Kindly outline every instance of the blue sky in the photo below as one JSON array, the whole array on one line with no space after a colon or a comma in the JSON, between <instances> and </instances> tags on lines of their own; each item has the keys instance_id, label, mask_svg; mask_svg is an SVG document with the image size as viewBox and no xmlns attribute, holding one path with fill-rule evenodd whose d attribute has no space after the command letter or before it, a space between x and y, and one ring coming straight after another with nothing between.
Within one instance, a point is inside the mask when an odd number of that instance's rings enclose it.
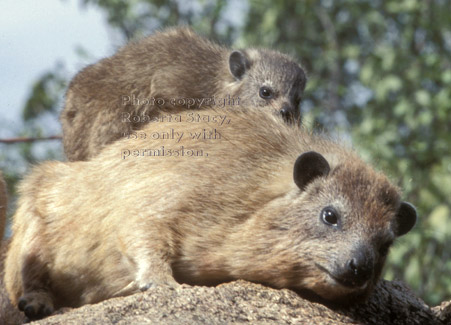
<instances>
[{"instance_id":1,"label":"blue sky","mask_svg":"<svg viewBox=\"0 0 451 325\"><path fill-rule=\"evenodd\" d=\"M64 62L67 69L72 75L82 67L114 52L111 40L113 33L107 26L105 18L100 11L90 7L82 7L78 1L70 0L63 1L59 0L1 0L0 7L0 137L10 136L11 130L21 127L20 120L21 111L34 81L43 73L53 68L57 61ZM90 55L90 59L82 59L76 53L76 48L82 46Z\"/></svg>"}]
</instances>

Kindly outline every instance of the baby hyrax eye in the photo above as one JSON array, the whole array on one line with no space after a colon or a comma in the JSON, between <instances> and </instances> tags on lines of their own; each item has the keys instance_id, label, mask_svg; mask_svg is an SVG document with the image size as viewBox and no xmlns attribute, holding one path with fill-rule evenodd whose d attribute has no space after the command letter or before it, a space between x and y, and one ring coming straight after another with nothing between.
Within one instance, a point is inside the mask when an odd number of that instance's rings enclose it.
<instances>
[{"instance_id":1,"label":"baby hyrax eye","mask_svg":"<svg viewBox=\"0 0 451 325\"><path fill-rule=\"evenodd\" d=\"M262 86L259 91L259 94L261 98L266 99L270 99L274 98L274 93L272 89L266 86Z\"/></svg>"},{"instance_id":2,"label":"baby hyrax eye","mask_svg":"<svg viewBox=\"0 0 451 325\"><path fill-rule=\"evenodd\" d=\"M333 207L327 207L322 210L320 215L321 221L325 224L329 226L338 227L339 219L338 213L337 213Z\"/></svg>"}]
</instances>

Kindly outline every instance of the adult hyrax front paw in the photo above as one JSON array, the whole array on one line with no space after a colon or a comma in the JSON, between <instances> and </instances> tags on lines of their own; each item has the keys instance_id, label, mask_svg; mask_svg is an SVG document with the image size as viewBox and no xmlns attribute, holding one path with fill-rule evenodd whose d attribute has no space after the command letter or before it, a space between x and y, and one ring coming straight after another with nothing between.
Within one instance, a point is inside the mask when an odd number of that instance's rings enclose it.
<instances>
[{"instance_id":1,"label":"adult hyrax front paw","mask_svg":"<svg viewBox=\"0 0 451 325\"><path fill-rule=\"evenodd\" d=\"M35 291L23 295L18 302L18 306L19 310L24 312L25 315L28 319L33 320L41 319L48 316L52 314L54 309L53 304L51 299L47 293L43 291Z\"/></svg>"}]
</instances>

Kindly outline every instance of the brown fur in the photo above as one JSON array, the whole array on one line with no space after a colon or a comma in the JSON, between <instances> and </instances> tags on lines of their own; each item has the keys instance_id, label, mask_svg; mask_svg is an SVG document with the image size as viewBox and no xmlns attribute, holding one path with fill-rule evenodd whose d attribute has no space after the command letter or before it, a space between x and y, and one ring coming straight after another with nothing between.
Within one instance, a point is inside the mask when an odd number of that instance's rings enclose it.
<instances>
[{"instance_id":1,"label":"brown fur","mask_svg":"<svg viewBox=\"0 0 451 325\"><path fill-rule=\"evenodd\" d=\"M66 95L66 104L61 115L64 149L68 160L86 160L98 154L104 146L142 127L148 119L154 118L165 110L175 112L192 108L205 108L225 104L218 101L214 106L211 100L189 105L166 105L162 108L155 102L146 103L146 99L163 99L168 103L172 100L187 98L200 100L211 98L235 98L234 102L225 103L234 106L244 105L267 106L274 111L284 110L297 118L299 114L299 106L306 81L304 70L288 56L275 51L263 49L251 49L243 51L242 76L236 77L229 66L232 50L211 42L197 35L188 28L172 28L155 34L138 42L132 42L121 49L114 55L84 69L72 80ZM262 86L272 88L274 99L263 99L259 97L259 91ZM130 113L125 119L123 113ZM134 122L133 116L139 120Z\"/></svg>"},{"instance_id":2,"label":"brown fur","mask_svg":"<svg viewBox=\"0 0 451 325\"><path fill-rule=\"evenodd\" d=\"M3 178L3 174L0 170L0 239L3 238L4 233L6 224L7 203L7 197L6 184Z\"/></svg>"},{"instance_id":3,"label":"brown fur","mask_svg":"<svg viewBox=\"0 0 451 325\"><path fill-rule=\"evenodd\" d=\"M19 324L23 323L24 317L19 312L11 303L8 297L8 294L5 288L4 281L4 262L9 242L7 241L0 240L0 324L10 325L15 324ZM5 236L4 235L4 231L6 223L7 205L7 195L6 184L3 178L2 172L0 170L0 231L1 237Z\"/></svg>"},{"instance_id":4,"label":"brown fur","mask_svg":"<svg viewBox=\"0 0 451 325\"><path fill-rule=\"evenodd\" d=\"M185 133L212 128L211 122L191 123L184 118L178 123L152 123L143 129L148 139L119 140L106 148L89 162L48 162L36 167L20 186L20 199L13 223L13 237L6 263L6 286L13 302L50 311L61 306L77 306L131 293L161 284L176 286L178 282L211 285L235 279L243 279L263 283L279 288L306 289L330 301L342 301L369 293L380 274L385 258L384 246L390 245L402 227L406 233L413 225L401 226L399 191L380 173L376 172L352 152L336 143L284 123L282 119L267 111L249 108L245 110L209 110L202 112L209 116L224 114L231 122L215 127L222 137L215 140L194 140L187 136L178 143L170 140L149 140L151 132L165 131L172 126ZM301 153L312 150L325 157L330 167L330 173L311 179L302 191L293 180L293 165ZM368 281L362 286L340 284L333 276L356 252L363 249L372 262ZM187 149L203 150L203 156L132 156L162 146L168 150L183 146ZM331 204L341 215L340 228L327 226L320 219L321 210ZM123 154L129 149L132 155Z\"/></svg>"},{"instance_id":5,"label":"brown fur","mask_svg":"<svg viewBox=\"0 0 451 325\"><path fill-rule=\"evenodd\" d=\"M8 325L23 324L25 320L24 316L11 302L8 296L8 292L6 290L4 282L4 263L6 256L7 248L8 250L9 241L5 240L5 241L0 242L0 324L4 325Z\"/></svg>"}]
</instances>

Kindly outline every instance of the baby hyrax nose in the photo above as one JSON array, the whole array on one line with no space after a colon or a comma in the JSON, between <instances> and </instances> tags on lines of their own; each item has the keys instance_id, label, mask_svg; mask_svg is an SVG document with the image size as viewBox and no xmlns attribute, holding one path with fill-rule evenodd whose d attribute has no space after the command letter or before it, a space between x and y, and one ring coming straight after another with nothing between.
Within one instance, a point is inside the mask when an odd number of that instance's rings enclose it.
<instances>
[{"instance_id":1,"label":"baby hyrax nose","mask_svg":"<svg viewBox=\"0 0 451 325\"><path fill-rule=\"evenodd\" d=\"M299 114L297 111L298 107L294 107L288 103L284 103L282 106L281 110L280 108L280 113L286 122L287 121L293 121L297 118Z\"/></svg>"}]
</instances>

